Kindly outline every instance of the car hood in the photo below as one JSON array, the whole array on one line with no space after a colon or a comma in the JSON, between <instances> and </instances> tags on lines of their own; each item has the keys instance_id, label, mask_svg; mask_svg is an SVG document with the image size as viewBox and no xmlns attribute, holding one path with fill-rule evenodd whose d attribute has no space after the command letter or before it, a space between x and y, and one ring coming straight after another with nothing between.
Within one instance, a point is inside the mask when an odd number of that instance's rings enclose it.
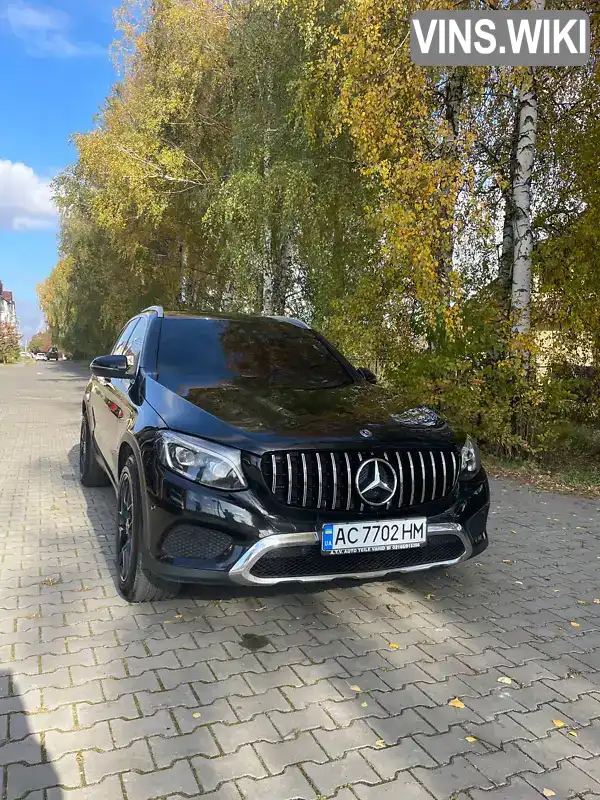
<instances>
[{"instance_id":1,"label":"car hood","mask_svg":"<svg viewBox=\"0 0 600 800\"><path fill-rule=\"evenodd\" d=\"M408 408L383 388L366 383L337 388L316 390L278 389L267 390L254 387L181 387L177 394L153 379L147 378L146 399L165 421L169 428L260 454L276 448L315 448L332 444L363 445L370 441L374 446L389 445L416 446L430 444L458 444L446 422L436 413L424 407Z\"/></svg>"}]
</instances>

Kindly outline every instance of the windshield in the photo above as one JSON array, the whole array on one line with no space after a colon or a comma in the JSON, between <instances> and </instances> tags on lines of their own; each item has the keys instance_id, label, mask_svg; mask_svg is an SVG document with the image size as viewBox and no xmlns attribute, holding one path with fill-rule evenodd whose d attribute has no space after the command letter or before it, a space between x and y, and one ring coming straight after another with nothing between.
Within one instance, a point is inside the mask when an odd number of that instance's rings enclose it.
<instances>
[{"instance_id":1,"label":"windshield","mask_svg":"<svg viewBox=\"0 0 600 800\"><path fill-rule=\"evenodd\" d=\"M173 391L180 393L184 387L246 387L253 384L258 388L279 387L306 389L333 387L352 383L353 379L345 367L337 358L312 332L293 325L265 318L251 318L239 320L167 317L163 320L158 355L158 380Z\"/></svg>"}]
</instances>

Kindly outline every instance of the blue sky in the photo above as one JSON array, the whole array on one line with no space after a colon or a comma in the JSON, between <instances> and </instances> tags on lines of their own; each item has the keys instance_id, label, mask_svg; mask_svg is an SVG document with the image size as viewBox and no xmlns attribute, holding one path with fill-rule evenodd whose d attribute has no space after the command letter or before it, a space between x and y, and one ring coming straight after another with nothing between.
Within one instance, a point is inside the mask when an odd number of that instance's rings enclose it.
<instances>
[{"instance_id":1,"label":"blue sky","mask_svg":"<svg viewBox=\"0 0 600 800\"><path fill-rule=\"evenodd\" d=\"M48 275L57 259L57 224L48 182L76 157L70 140L71 134L89 130L94 124L94 117L116 78L108 51L114 36L113 14L117 3L110 0L54 0L50 3L36 3L25 0L0 0L0 98L0 278L6 290L13 290L23 333L27 339L37 330L43 320L37 302L36 285Z\"/></svg>"}]
</instances>

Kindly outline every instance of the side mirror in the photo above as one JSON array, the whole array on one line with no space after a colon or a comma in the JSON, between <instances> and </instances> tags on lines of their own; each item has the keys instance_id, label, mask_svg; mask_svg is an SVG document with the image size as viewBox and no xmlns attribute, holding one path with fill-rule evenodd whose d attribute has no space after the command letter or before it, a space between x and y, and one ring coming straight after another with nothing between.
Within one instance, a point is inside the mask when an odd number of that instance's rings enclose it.
<instances>
[{"instance_id":1,"label":"side mirror","mask_svg":"<svg viewBox=\"0 0 600 800\"><path fill-rule=\"evenodd\" d=\"M368 368L358 368L358 373L368 382L372 384L377 384L377 377L373 371Z\"/></svg>"},{"instance_id":2,"label":"side mirror","mask_svg":"<svg viewBox=\"0 0 600 800\"><path fill-rule=\"evenodd\" d=\"M134 376L129 374L129 365L125 355L104 355L93 360L90 366L91 371L94 376L108 378L129 378Z\"/></svg>"}]
</instances>

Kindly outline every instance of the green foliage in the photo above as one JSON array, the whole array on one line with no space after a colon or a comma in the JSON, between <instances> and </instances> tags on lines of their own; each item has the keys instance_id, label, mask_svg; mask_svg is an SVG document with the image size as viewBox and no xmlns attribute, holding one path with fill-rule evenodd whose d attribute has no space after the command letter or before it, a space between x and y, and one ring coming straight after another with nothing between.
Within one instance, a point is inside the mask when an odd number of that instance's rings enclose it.
<instances>
[{"instance_id":1,"label":"green foliage","mask_svg":"<svg viewBox=\"0 0 600 800\"><path fill-rule=\"evenodd\" d=\"M28 344L28 350L34 353L46 351L52 346L53 342L51 332L47 330L46 331L37 333L33 336Z\"/></svg>"},{"instance_id":2,"label":"green foliage","mask_svg":"<svg viewBox=\"0 0 600 800\"><path fill-rule=\"evenodd\" d=\"M0 325L0 363L11 363L19 360L21 345L20 337L17 329L13 324L2 322Z\"/></svg>"}]
</instances>

